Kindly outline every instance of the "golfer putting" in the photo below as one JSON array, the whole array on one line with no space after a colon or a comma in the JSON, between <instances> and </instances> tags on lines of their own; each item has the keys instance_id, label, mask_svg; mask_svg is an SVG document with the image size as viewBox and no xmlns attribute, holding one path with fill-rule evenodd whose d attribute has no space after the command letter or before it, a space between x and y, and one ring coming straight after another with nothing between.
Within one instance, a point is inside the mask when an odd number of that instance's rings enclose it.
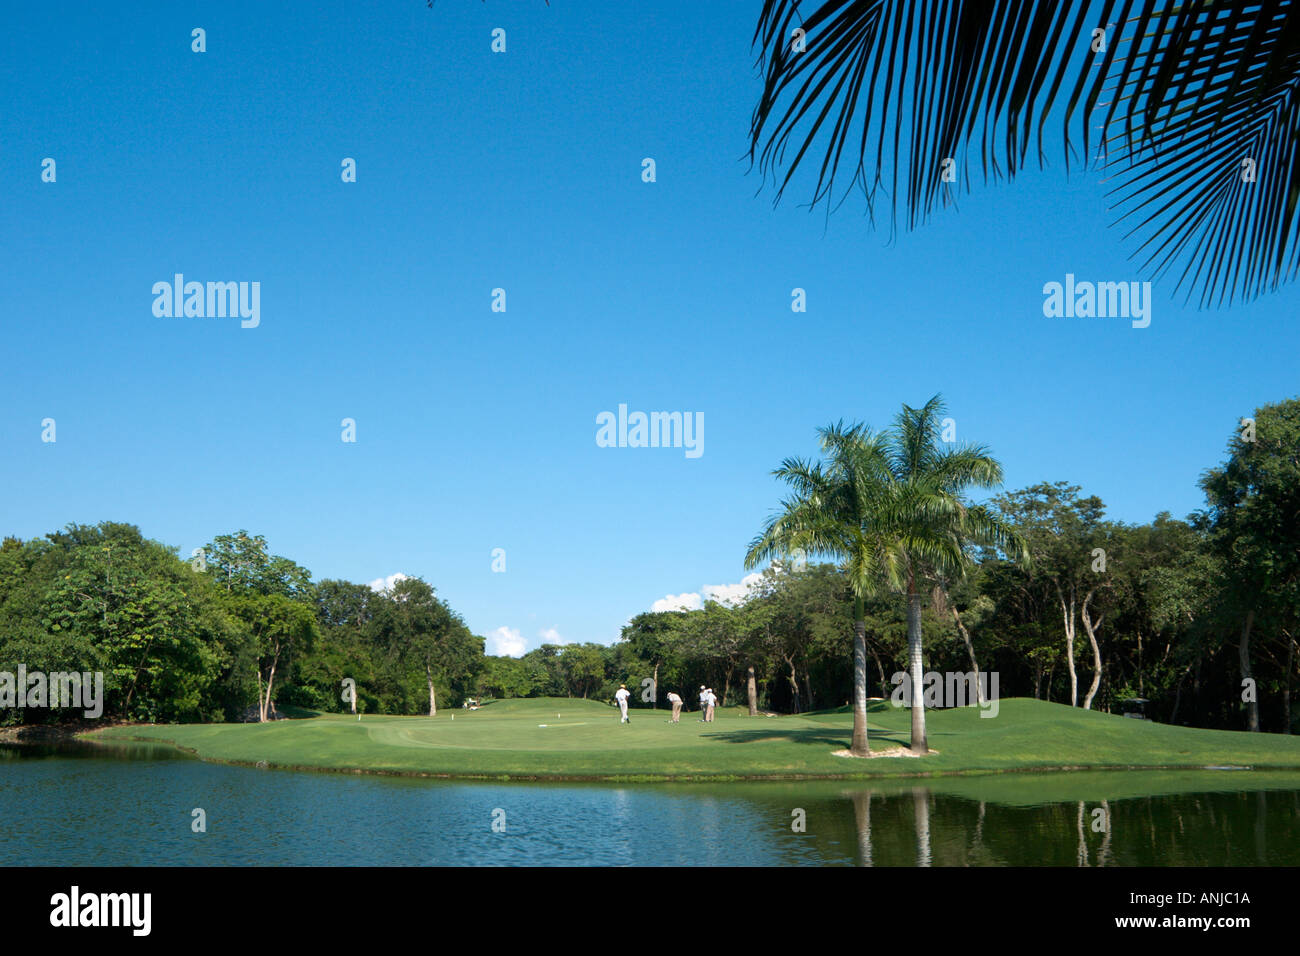
<instances>
[{"instance_id":1,"label":"golfer putting","mask_svg":"<svg viewBox=\"0 0 1300 956\"><path fill-rule=\"evenodd\" d=\"M674 724L679 723L681 709L683 704L682 698L676 692L669 692L667 698L672 706L672 713L670 722Z\"/></svg>"}]
</instances>

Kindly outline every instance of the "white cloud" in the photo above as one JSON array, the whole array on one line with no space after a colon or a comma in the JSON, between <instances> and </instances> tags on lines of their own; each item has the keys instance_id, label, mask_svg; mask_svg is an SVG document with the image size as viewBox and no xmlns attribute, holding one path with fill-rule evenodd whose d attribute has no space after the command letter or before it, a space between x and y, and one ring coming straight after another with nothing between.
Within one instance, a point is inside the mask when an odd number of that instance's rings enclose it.
<instances>
[{"instance_id":1,"label":"white cloud","mask_svg":"<svg viewBox=\"0 0 1300 956\"><path fill-rule=\"evenodd\" d=\"M567 639L562 636L554 627L539 631L538 636L543 644L549 644L562 645L570 643Z\"/></svg>"},{"instance_id":2,"label":"white cloud","mask_svg":"<svg viewBox=\"0 0 1300 956\"><path fill-rule=\"evenodd\" d=\"M395 584L402 580L408 579L409 576L401 572L397 572L385 578L379 578L369 582L369 587L373 590L382 593L390 591Z\"/></svg>"},{"instance_id":3,"label":"white cloud","mask_svg":"<svg viewBox=\"0 0 1300 956\"><path fill-rule=\"evenodd\" d=\"M703 588L704 593L707 598L721 603L733 605L744 603L749 597L750 589L762 579L762 575L758 573L751 573L743 578L739 584L709 585Z\"/></svg>"},{"instance_id":4,"label":"white cloud","mask_svg":"<svg viewBox=\"0 0 1300 956\"><path fill-rule=\"evenodd\" d=\"M489 655L500 656L520 657L526 652L526 642L518 629L502 626L489 633L486 638L486 651Z\"/></svg>"},{"instance_id":5,"label":"white cloud","mask_svg":"<svg viewBox=\"0 0 1300 956\"><path fill-rule=\"evenodd\" d=\"M669 594L653 603L649 609L653 612L702 610L705 601L710 600L734 606L743 603L750 595L750 589L763 578L761 573L751 573L743 578L739 584L708 585L702 588L701 592L688 592L676 595Z\"/></svg>"},{"instance_id":6,"label":"white cloud","mask_svg":"<svg viewBox=\"0 0 1300 956\"><path fill-rule=\"evenodd\" d=\"M700 594L690 592L677 595L668 595L652 604L650 610L656 612L687 610L700 610L703 606L703 601Z\"/></svg>"}]
</instances>

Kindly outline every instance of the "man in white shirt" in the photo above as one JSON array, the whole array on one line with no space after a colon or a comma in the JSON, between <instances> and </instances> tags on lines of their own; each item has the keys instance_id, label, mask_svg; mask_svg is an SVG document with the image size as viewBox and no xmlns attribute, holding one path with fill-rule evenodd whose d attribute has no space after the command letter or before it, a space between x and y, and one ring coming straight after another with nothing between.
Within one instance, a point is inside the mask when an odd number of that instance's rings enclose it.
<instances>
[{"instance_id":1,"label":"man in white shirt","mask_svg":"<svg viewBox=\"0 0 1300 956\"><path fill-rule=\"evenodd\" d=\"M683 702L682 698L676 692L669 692L667 698L672 706L672 716L670 722L675 724L679 723L680 713Z\"/></svg>"},{"instance_id":2,"label":"man in white shirt","mask_svg":"<svg viewBox=\"0 0 1300 956\"><path fill-rule=\"evenodd\" d=\"M707 718L708 696L708 689L702 684L700 690L699 697L701 717L699 721L705 722Z\"/></svg>"},{"instance_id":3,"label":"man in white shirt","mask_svg":"<svg viewBox=\"0 0 1300 956\"><path fill-rule=\"evenodd\" d=\"M625 684L621 684L620 689L616 692L615 697L621 712L621 723L629 723L630 719L628 715L628 701L630 694Z\"/></svg>"},{"instance_id":4,"label":"man in white shirt","mask_svg":"<svg viewBox=\"0 0 1300 956\"><path fill-rule=\"evenodd\" d=\"M706 690L707 696L706 722L714 722L714 710L717 698L711 688Z\"/></svg>"}]
</instances>

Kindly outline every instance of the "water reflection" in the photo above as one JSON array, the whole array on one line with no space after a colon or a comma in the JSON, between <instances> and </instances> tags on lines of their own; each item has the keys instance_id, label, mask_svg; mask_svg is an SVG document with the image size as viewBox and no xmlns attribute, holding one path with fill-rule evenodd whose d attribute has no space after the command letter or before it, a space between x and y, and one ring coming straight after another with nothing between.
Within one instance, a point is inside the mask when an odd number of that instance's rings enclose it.
<instances>
[{"instance_id":1,"label":"water reflection","mask_svg":"<svg viewBox=\"0 0 1300 956\"><path fill-rule=\"evenodd\" d=\"M1188 792L1187 786L1214 786L1220 781L1192 774L1158 775L1147 782L1160 792L1114 800L1105 797L1039 804L1003 803L944 793L941 785L841 790L840 797L849 803L856 840L856 866L956 866L1035 865L1091 867L1134 866L1172 866L1295 865L1300 862L1300 777L1294 774L1264 774L1234 777L1235 786L1259 787L1248 792L1207 790ZM1089 779L1082 784L1090 790L1097 782Z\"/></svg>"},{"instance_id":2,"label":"water reflection","mask_svg":"<svg viewBox=\"0 0 1300 956\"><path fill-rule=\"evenodd\" d=\"M0 824L40 838L0 844L0 864L33 862L14 848L39 844L49 865L96 865L599 865L1120 866L1300 865L1300 773L1132 772L998 775L894 781L641 785L456 783L430 780L262 770L204 763L166 747L147 745L103 746L81 743L0 748ZM205 809L209 832L197 836L189 828L193 807ZM505 811L505 832L493 831L493 813ZM807 826L791 827L794 809L801 809Z\"/></svg>"}]
</instances>

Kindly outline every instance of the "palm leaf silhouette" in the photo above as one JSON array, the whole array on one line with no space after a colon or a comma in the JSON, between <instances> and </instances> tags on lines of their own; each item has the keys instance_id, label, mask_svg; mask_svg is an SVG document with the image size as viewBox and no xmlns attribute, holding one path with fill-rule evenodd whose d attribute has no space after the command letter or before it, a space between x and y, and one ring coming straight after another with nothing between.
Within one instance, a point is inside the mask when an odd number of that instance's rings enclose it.
<instances>
[{"instance_id":1,"label":"palm leaf silhouette","mask_svg":"<svg viewBox=\"0 0 1300 956\"><path fill-rule=\"evenodd\" d=\"M1027 163L1048 164L1043 135L1050 122L1061 124L1066 167L1087 161L1096 142L1111 180L1107 191L1142 269L1156 277L1169 273L1203 304L1257 296L1295 278L1298 266L1296 206L1300 196L1300 5L1290 0L1260 1L1058 3L1005 0L765 0L754 36L764 82L751 122L750 157L781 200L798 169L810 164L817 168L810 205L836 206L857 187L874 222L878 203L888 198L891 232L898 227L900 202L909 231L929 220L936 206L956 198L943 176L946 167L956 172L958 189L971 189L969 152L975 152L983 180L1012 179ZM835 185L849 183L837 201Z\"/></svg>"}]
</instances>

